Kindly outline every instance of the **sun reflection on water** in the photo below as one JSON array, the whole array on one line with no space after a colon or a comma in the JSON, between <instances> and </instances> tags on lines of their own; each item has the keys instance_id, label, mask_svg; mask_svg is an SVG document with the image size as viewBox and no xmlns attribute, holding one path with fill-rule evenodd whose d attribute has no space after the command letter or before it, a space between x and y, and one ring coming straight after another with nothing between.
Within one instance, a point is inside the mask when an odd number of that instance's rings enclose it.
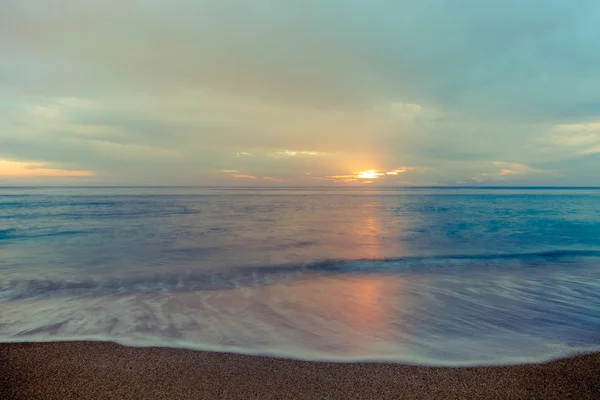
<instances>
[{"instance_id":1,"label":"sun reflection on water","mask_svg":"<svg viewBox=\"0 0 600 400\"><path fill-rule=\"evenodd\" d=\"M327 332L332 347L348 356L358 356L375 352L392 342L401 345L395 329L402 318L404 281L399 277L365 274L342 273L338 275L314 276L286 287L273 288L278 292L277 297L294 306L295 312L300 312L293 318L299 326L304 321L309 326L319 325L318 331ZM362 218L357 218L354 234L356 240L351 251L356 258L376 260L382 257L382 240L381 221L375 202L364 206Z\"/></svg>"}]
</instances>

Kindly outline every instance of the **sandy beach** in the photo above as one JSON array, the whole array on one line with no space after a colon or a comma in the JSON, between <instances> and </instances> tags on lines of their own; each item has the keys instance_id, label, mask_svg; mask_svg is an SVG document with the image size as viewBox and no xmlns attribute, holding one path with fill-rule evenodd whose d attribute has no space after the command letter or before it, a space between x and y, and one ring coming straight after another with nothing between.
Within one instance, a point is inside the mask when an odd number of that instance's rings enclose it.
<instances>
[{"instance_id":1,"label":"sandy beach","mask_svg":"<svg viewBox=\"0 0 600 400\"><path fill-rule=\"evenodd\" d=\"M499 367L472 367L462 368L428 367L370 363L333 363L311 362L165 348L136 348L101 342L64 342L60 343L22 343L0 344L0 399L288 399L600 399L600 354L589 354L547 363Z\"/></svg>"}]
</instances>

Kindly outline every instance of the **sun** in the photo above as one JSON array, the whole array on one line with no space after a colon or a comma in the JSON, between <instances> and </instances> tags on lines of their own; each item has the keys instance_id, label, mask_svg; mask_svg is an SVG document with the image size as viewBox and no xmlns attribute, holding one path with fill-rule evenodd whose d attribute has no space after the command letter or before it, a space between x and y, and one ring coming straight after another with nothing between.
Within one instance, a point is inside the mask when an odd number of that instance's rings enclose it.
<instances>
[{"instance_id":1,"label":"sun","mask_svg":"<svg viewBox=\"0 0 600 400\"><path fill-rule=\"evenodd\" d=\"M330 181L338 183L361 184L369 184L377 182L385 182L395 178L406 172L415 170L415 167L407 166L403 166L392 170L384 169L373 169L365 170L344 175L334 175L321 178L317 178L317 179Z\"/></svg>"},{"instance_id":2,"label":"sun","mask_svg":"<svg viewBox=\"0 0 600 400\"><path fill-rule=\"evenodd\" d=\"M375 170L368 170L366 171L362 171L357 173L356 177L359 179L377 179L381 176L386 175L383 173L378 172Z\"/></svg>"}]
</instances>

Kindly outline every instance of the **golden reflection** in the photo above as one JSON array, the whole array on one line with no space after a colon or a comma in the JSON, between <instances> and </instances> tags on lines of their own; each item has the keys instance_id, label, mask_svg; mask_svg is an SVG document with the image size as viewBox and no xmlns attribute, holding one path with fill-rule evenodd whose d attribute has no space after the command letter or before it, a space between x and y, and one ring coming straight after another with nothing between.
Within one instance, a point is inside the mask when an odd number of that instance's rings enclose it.
<instances>
[{"instance_id":1,"label":"golden reflection","mask_svg":"<svg viewBox=\"0 0 600 400\"><path fill-rule=\"evenodd\" d=\"M345 290L355 294L353 302L348 299L347 308L343 313L346 317L349 324L355 331L363 333L372 333L378 331L385 332L388 317L385 312L385 304L381 299L383 287L383 283L380 277L376 277L362 276L362 277L345 280L343 284L351 286ZM364 210L365 214L363 228L357 225L355 235L360 238L360 242L362 245L361 258L373 260L381 258L381 222L377 213L376 204L371 204Z\"/></svg>"},{"instance_id":2,"label":"golden reflection","mask_svg":"<svg viewBox=\"0 0 600 400\"><path fill-rule=\"evenodd\" d=\"M365 274L343 274L305 282L305 283L294 288L300 291L297 298L307 307L306 312L311 315L315 313L322 316L324 320L341 322L332 324L336 330L335 334L344 346L344 352L349 356L358 356L376 352L381 349L390 341L398 343L399 339L392 325L398 324L402 316L402 303L404 280L399 277ZM349 234L355 238L353 248L354 256L349 258L368 260L377 260L382 258L382 221L377 208L377 202L364 204L362 211L363 216L356 219ZM310 303L305 303L305 299L310 299Z\"/></svg>"},{"instance_id":3,"label":"golden reflection","mask_svg":"<svg viewBox=\"0 0 600 400\"><path fill-rule=\"evenodd\" d=\"M381 236L380 223L376 218L372 216L368 216L365 220L365 228L362 234L363 241L364 245L364 253L363 258L372 259L376 259L381 257L381 250L380 252L381 245L380 234Z\"/></svg>"},{"instance_id":4,"label":"golden reflection","mask_svg":"<svg viewBox=\"0 0 600 400\"><path fill-rule=\"evenodd\" d=\"M402 311L397 309L400 301L404 282L401 278L388 276L366 274L361 276L348 276L331 282L330 292L343 294L338 305L340 309L339 316L343 318L348 328L346 339L352 340L357 349L373 348L381 340L392 339L389 335L394 333L389 324L396 323ZM354 235L358 240L361 250L358 258L369 260L378 260L385 256L382 252L383 244L382 220L377 207L377 202L364 205L364 218L357 219L358 223L354 225Z\"/></svg>"},{"instance_id":5,"label":"golden reflection","mask_svg":"<svg viewBox=\"0 0 600 400\"><path fill-rule=\"evenodd\" d=\"M391 280L383 280L386 278L379 276L363 276L353 278L345 282L348 291L355 294L354 299L348 299L343 315L345 316L347 324L351 327L352 331L360 335L356 335L356 340L363 340L366 336L372 339L378 338L387 338L390 332L389 326L394 314L391 309L390 305L386 299L394 297L396 292L401 284L401 281Z\"/></svg>"},{"instance_id":6,"label":"golden reflection","mask_svg":"<svg viewBox=\"0 0 600 400\"><path fill-rule=\"evenodd\" d=\"M401 346L402 336L397 327L402 321L405 308L403 297L404 280L398 277L367 275L344 276L340 275L307 280L290 286L281 286L269 288L270 296L280 302L285 298L285 315L296 322L295 327L301 331L300 336L307 335L306 341L316 332L319 336L318 341L328 342L329 347L348 356L385 355L390 342ZM307 332L301 332L306 328Z\"/></svg>"},{"instance_id":7,"label":"golden reflection","mask_svg":"<svg viewBox=\"0 0 600 400\"><path fill-rule=\"evenodd\" d=\"M388 255L384 250L383 241L386 221L380 216L379 201L372 198L350 209L343 209L335 216L345 224L333 252L338 255L343 248L343 259L357 260L367 273L351 272L352 264L348 265L349 270L329 273L314 272L287 284L267 286L261 289L260 296L263 303L275 309L278 317L284 316L289 323L291 334L295 339L305 343L313 342L324 347L329 351L338 352L347 356L386 355L392 342L395 346L402 345L403 334L398 328L402 322L405 310L409 308L405 287L408 283L401 277L374 273L369 265Z\"/></svg>"}]
</instances>

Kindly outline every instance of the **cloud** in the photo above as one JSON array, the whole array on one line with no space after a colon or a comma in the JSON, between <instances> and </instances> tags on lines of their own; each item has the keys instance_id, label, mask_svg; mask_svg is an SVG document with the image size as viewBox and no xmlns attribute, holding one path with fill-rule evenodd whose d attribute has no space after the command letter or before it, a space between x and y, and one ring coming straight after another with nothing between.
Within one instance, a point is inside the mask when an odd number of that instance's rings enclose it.
<instances>
[{"instance_id":1,"label":"cloud","mask_svg":"<svg viewBox=\"0 0 600 400\"><path fill-rule=\"evenodd\" d=\"M555 0L528 6L517 0L494 3L470 0L459 7L451 7L441 0L431 0L418 3L377 1L349 6L345 1L336 0L317 6L311 3L263 0L259 2L231 1L226 3L209 0L194 2L179 0L168 3L141 2L125 5L115 0L85 4L71 0L53 1L53 11L37 12L39 2L7 0L2 5L3 49L12 61L4 69L5 82L22 82L26 87L64 92L81 92L84 87L93 87L95 93L118 89L125 83L129 87L163 92L198 87L225 93L257 96L266 101L284 102L321 107L367 107L384 97L405 104L434 104L443 108L456 107L487 115L550 116L579 116L598 112L598 102L594 89L600 80L600 57L595 50L600 9L595 1L583 0L575 8L567 0Z\"/></svg>"},{"instance_id":2,"label":"cloud","mask_svg":"<svg viewBox=\"0 0 600 400\"><path fill-rule=\"evenodd\" d=\"M504 175L537 174L538 173L547 174L545 173L555 174L559 171L553 171L540 169L531 167L523 164L508 162L503 162L495 161L490 163L501 170L496 173L501 176Z\"/></svg>"},{"instance_id":3,"label":"cloud","mask_svg":"<svg viewBox=\"0 0 600 400\"><path fill-rule=\"evenodd\" d=\"M476 167L480 172L464 179L443 182L447 184L456 184L463 185L474 184L478 185L485 184L496 184L500 183L506 185L523 183L533 179L540 179L540 177L549 178L558 178L563 176L562 171L536 168L523 164L511 162L492 161L488 162L479 163ZM472 165L466 168L471 169Z\"/></svg>"},{"instance_id":4,"label":"cloud","mask_svg":"<svg viewBox=\"0 0 600 400\"><path fill-rule=\"evenodd\" d=\"M0 159L0 179L25 179L45 177L60 178L76 178L91 177L95 175L93 171L69 170L56 169L44 163L20 162Z\"/></svg>"},{"instance_id":5,"label":"cloud","mask_svg":"<svg viewBox=\"0 0 600 400\"><path fill-rule=\"evenodd\" d=\"M59 108L55 106L47 107L49 106L36 106L27 110L32 116L51 120L59 118L60 113Z\"/></svg>"},{"instance_id":6,"label":"cloud","mask_svg":"<svg viewBox=\"0 0 600 400\"><path fill-rule=\"evenodd\" d=\"M563 136L558 136L554 138L555 142L560 145L573 146L582 146L586 145L593 144L600 142L600 131L596 133L576 133Z\"/></svg>"},{"instance_id":7,"label":"cloud","mask_svg":"<svg viewBox=\"0 0 600 400\"><path fill-rule=\"evenodd\" d=\"M269 182L274 183L282 183L287 182L289 181L281 178L280 178L268 176L257 176L242 174L234 174L230 176L236 179L257 180Z\"/></svg>"},{"instance_id":8,"label":"cloud","mask_svg":"<svg viewBox=\"0 0 600 400\"><path fill-rule=\"evenodd\" d=\"M234 174L230 177L237 179L259 179L257 178L259 177L250 175L242 174Z\"/></svg>"},{"instance_id":9,"label":"cloud","mask_svg":"<svg viewBox=\"0 0 600 400\"><path fill-rule=\"evenodd\" d=\"M274 177L266 176L264 177L261 178L261 179L266 181L273 182L281 183L288 182L288 180L283 179Z\"/></svg>"},{"instance_id":10,"label":"cloud","mask_svg":"<svg viewBox=\"0 0 600 400\"><path fill-rule=\"evenodd\" d=\"M402 181L421 183L466 181L471 178L536 183L600 184L600 177L581 172L597 168L596 155L600 146L600 98L600 53L596 51L600 27L600 5L594 1L551 0L530 5L518 0L499 2L467 0L458 7L442 0L352 2L337 0L317 4L313 2L185 0L136 2L55 0L3 0L0 9L0 159L51 166L57 170L93 171L98 182L126 184L217 184L226 178L218 170L243 171L250 176L265 177L303 183L308 170L315 177L355 176L358 171L385 171L374 182L403 175ZM398 165L418 166L415 170L395 171ZM504 160L505 165L495 165L491 160Z\"/></svg>"},{"instance_id":11,"label":"cloud","mask_svg":"<svg viewBox=\"0 0 600 400\"><path fill-rule=\"evenodd\" d=\"M596 146L588 148L587 148L582 151L582 154L587 155L595 154L600 153L600 146Z\"/></svg>"},{"instance_id":12,"label":"cloud","mask_svg":"<svg viewBox=\"0 0 600 400\"><path fill-rule=\"evenodd\" d=\"M307 151L287 150L279 150L269 154L270 156L277 157L286 157L307 156L319 156L326 155L326 153L324 153L316 151Z\"/></svg>"},{"instance_id":13,"label":"cloud","mask_svg":"<svg viewBox=\"0 0 600 400\"><path fill-rule=\"evenodd\" d=\"M556 126L557 129L568 132L600 132L600 122L592 122L590 123L582 123L564 124L560 124Z\"/></svg>"},{"instance_id":14,"label":"cloud","mask_svg":"<svg viewBox=\"0 0 600 400\"><path fill-rule=\"evenodd\" d=\"M598 153L598 149L600 149L600 122L591 122L587 123L582 123L564 124L556 125L555 130L560 133L550 138L550 141L562 149L566 146L568 148L572 148L576 154L588 155Z\"/></svg>"}]
</instances>

